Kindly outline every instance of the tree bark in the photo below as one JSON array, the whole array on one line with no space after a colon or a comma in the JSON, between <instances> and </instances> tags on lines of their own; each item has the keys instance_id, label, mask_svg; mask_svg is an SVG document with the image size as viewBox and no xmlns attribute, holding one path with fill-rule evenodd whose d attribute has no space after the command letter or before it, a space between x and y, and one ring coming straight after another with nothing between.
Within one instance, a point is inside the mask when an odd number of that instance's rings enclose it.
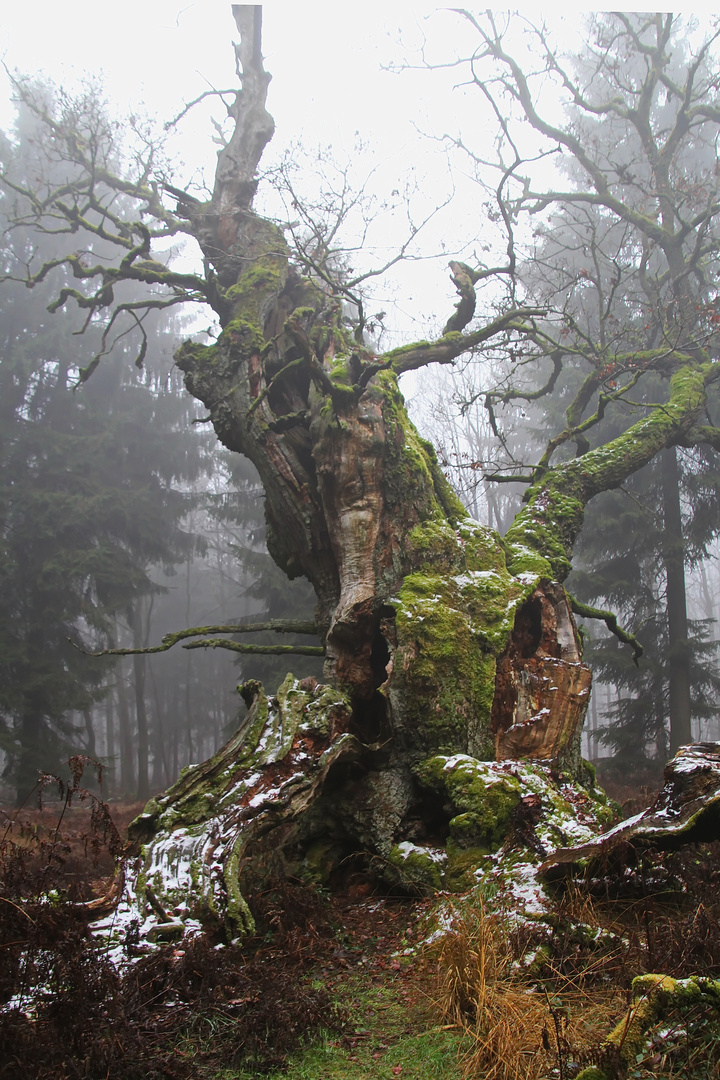
<instances>
[{"instance_id":1,"label":"tree bark","mask_svg":"<svg viewBox=\"0 0 720 1080\"><path fill-rule=\"evenodd\" d=\"M120 669L116 684L117 691L120 755L120 783L122 792L127 796L134 795L136 790L135 754L133 743L127 692L124 674Z\"/></svg>"},{"instance_id":2,"label":"tree bark","mask_svg":"<svg viewBox=\"0 0 720 1080\"><path fill-rule=\"evenodd\" d=\"M117 766L115 750L115 730L113 700L113 692L108 692L104 700L105 710L105 765L103 780L106 797L110 797L115 793L117 786Z\"/></svg>"},{"instance_id":3,"label":"tree bark","mask_svg":"<svg viewBox=\"0 0 720 1080\"><path fill-rule=\"evenodd\" d=\"M36 785L38 778L38 764L40 757L42 722L42 714L26 706L21 719L19 736L20 750L16 772L15 799L16 808L23 806Z\"/></svg>"},{"instance_id":4,"label":"tree bark","mask_svg":"<svg viewBox=\"0 0 720 1080\"><path fill-rule=\"evenodd\" d=\"M371 740L384 731L409 755L449 750L492 757L504 743L499 733L516 727L512 753L523 754L520 731L528 731L527 753L535 753L538 736L493 709L497 658L513 654L515 667L530 659L511 644L516 615L535 595L542 613L545 662L560 659L575 630L562 593L549 583L564 581L587 500L624 479L692 429L705 403L706 383L718 377L712 362L666 350L656 359L670 379L668 405L652 411L612 443L539 473L505 539L472 521L450 489L432 450L410 424L398 386L398 374L434 362L445 362L497 332L498 322L467 335L461 332L475 307L470 277L457 278L460 299L452 330L435 343L422 342L377 356L346 330L337 293L321 275L302 276L292 262L281 230L252 213L248 173L273 130L265 109L266 77L261 77L257 16L247 8L237 26L248 36L239 55L248 69L236 107L239 139L220 151L216 184L211 202L183 208L218 279L217 307L224 331L212 347L186 342L176 357L190 391L204 403L221 442L253 460L265 488L269 551L289 576L304 575L312 582L318 599L316 618L326 649L325 679L351 697L360 734ZM520 716L555 710L554 701L567 694L565 714L580 722L579 696L587 689L584 677L566 685L562 693L539 691L518 707ZM546 616L564 638L551 645ZM500 318L502 326L518 325L518 312ZM239 147L251 156L238 166Z\"/></svg>"},{"instance_id":5,"label":"tree bark","mask_svg":"<svg viewBox=\"0 0 720 1080\"><path fill-rule=\"evenodd\" d=\"M86 708L83 712L83 717L86 735L86 752L88 756L94 759L96 756L96 739L92 711Z\"/></svg>"},{"instance_id":6,"label":"tree bark","mask_svg":"<svg viewBox=\"0 0 720 1080\"><path fill-rule=\"evenodd\" d=\"M452 330L435 342L421 342L378 356L344 325L340 286L293 264L281 230L251 211L255 169L273 127L264 106L267 83L259 50L258 9L237 9L244 88L234 104L238 136L220 151L215 189L209 202L178 201L207 259L222 331L214 345L186 342L175 356L189 391L203 403L222 443L252 460L264 484L269 551L289 577L305 575L317 593L316 623L326 649L325 687L288 678L272 700L252 681L241 689L251 707L245 724L210 762L185 772L169 792L150 803L134 828L138 890L149 872L183 883L182 896L199 895L232 934L251 925L239 888L274 867L301 874L323 861L337 867L352 852L370 852L387 868L414 842L454 845L500 843L501 829L481 826L486 789L477 779L476 763L509 757L541 760L552 773L580 772L579 741L590 681L567 597L562 587L588 499L621 482L670 444L688 437L705 405L707 384L718 377L714 364L667 349L657 356L669 379L669 399L609 444L555 466L538 468L523 508L505 537L472 520L452 492L430 447L410 423L398 385L399 374L435 362L444 363L523 320L522 311L510 311L481 329L463 334L471 284L464 278ZM126 895L128 912L145 903L138 891ZM511 802L517 793L506 776L502 781ZM472 759L463 782L454 771Z\"/></svg>"}]
</instances>

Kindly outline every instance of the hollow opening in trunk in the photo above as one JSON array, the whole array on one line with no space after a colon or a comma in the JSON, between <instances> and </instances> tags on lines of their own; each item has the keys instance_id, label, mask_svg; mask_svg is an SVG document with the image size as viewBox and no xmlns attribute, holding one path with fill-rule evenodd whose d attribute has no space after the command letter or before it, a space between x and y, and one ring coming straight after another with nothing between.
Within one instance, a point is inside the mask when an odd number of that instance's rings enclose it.
<instances>
[{"instance_id":1,"label":"hollow opening in trunk","mask_svg":"<svg viewBox=\"0 0 720 1080\"><path fill-rule=\"evenodd\" d=\"M513 641L519 655L524 659L529 659L536 653L542 638L542 604L540 598L534 597L527 601L517 612L513 633Z\"/></svg>"},{"instance_id":2,"label":"hollow opening in trunk","mask_svg":"<svg viewBox=\"0 0 720 1080\"><path fill-rule=\"evenodd\" d=\"M372 673L373 689L376 690L387 680L387 666L391 657L390 650L386 638L378 626L375 632L373 639L370 658L370 662Z\"/></svg>"}]
</instances>

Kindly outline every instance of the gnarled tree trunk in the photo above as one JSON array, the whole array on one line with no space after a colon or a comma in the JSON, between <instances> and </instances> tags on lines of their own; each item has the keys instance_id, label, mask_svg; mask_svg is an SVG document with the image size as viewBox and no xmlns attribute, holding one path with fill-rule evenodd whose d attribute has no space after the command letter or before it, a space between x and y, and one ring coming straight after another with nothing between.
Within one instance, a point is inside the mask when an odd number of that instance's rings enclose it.
<instances>
[{"instance_id":1,"label":"gnarled tree trunk","mask_svg":"<svg viewBox=\"0 0 720 1080\"><path fill-rule=\"evenodd\" d=\"M467 770L466 787L457 780L457 761L531 758L559 770L579 766L579 734L591 684L563 585L587 500L619 482L694 425L704 404L707 373L700 362L683 356L671 381L670 402L606 447L545 471L528 492L526 504L505 538L471 520L447 484L431 447L410 424L397 383L402 372L451 359L499 332L521 328L530 311L511 310L480 330L464 332L476 309L473 283L461 264L451 264L461 301L441 338L376 355L343 324L340 297L322 280L294 267L281 230L252 211L256 167L274 126L264 107L267 82L260 53L259 8L237 8L243 87L235 106L236 134L220 153L214 197L206 204L178 194L178 212L190 223L210 266L209 291L223 327L215 345L185 344L176 356L190 392L204 403L221 442L254 461L265 488L269 551L290 577L305 575L317 592L317 627L326 649L326 686L300 685L290 677L270 702L259 685L245 685L250 711L244 726L209 763L191 770L146 810L134 827L136 861L120 910L142 915L155 935L180 933L189 919L225 921L231 934L251 924L242 891L271 867L326 879L350 852L365 852L390 880L413 853L416 880L438 883L436 866L450 834L470 839L454 842L454 855L496 844L516 799L517 780Z\"/></svg>"}]
</instances>

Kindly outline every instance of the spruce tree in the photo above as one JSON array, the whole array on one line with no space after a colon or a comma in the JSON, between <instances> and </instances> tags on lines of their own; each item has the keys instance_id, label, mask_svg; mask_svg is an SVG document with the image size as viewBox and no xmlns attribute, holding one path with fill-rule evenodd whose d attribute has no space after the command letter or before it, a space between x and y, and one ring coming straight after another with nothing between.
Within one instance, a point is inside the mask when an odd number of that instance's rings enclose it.
<instances>
[{"instance_id":1,"label":"spruce tree","mask_svg":"<svg viewBox=\"0 0 720 1080\"><path fill-rule=\"evenodd\" d=\"M13 781L19 802L33 789L39 771L54 771L68 753L90 748L73 721L76 714L88 714L104 692L108 662L89 661L79 648L109 641L116 613L130 618L140 599L157 590L151 568L179 562L194 542L181 525L193 497L176 485L196 478L204 466L202 441L188 422L193 408L179 392L178 375L161 372L162 353L169 358L180 329L172 319L152 313L145 326L156 363L141 373L121 347L91 382L77 389L80 369L97 350L105 323L100 319L78 338L70 317L46 311L53 294L41 285L33 294L16 280L31 257L52 259L59 243L55 236L33 236L18 223L5 232L2 263L6 279L0 298L0 642L0 746L5 754L5 775ZM19 181L39 168L50 171L59 167L36 137L36 122L21 109L13 140L3 139L4 174ZM3 194L0 213L6 221L14 215L12 190Z\"/></svg>"}]
</instances>

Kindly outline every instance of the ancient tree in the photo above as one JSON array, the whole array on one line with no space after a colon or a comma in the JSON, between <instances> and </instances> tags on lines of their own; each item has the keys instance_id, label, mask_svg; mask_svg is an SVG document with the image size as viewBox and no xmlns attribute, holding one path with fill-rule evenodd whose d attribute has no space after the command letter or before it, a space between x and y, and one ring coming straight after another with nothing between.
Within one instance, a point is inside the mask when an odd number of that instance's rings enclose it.
<instances>
[{"instance_id":1,"label":"ancient tree","mask_svg":"<svg viewBox=\"0 0 720 1080\"><path fill-rule=\"evenodd\" d=\"M490 783L478 763L527 758L578 772L578 733L591 684L563 583L588 500L627 478L667 446L719 439L704 417L709 389L720 373L706 337L673 330L636 350L596 342L591 374L568 411L567 426L530 475L524 506L504 538L473 521L450 489L432 449L408 420L397 379L405 372L451 361L491 343L522 349L525 363L551 363L553 386L572 348L548 331L545 307L519 300L511 286L505 307L488 320L476 319L476 285L492 274L512 281L513 263L494 269L450 263L459 299L440 337L378 354L367 344L363 299L351 272L339 272L329 257L290 250L282 228L253 212L258 166L274 129L265 104L269 78L262 63L259 8L234 6L241 91L226 96L233 132L219 153L213 191L206 201L174 186L147 155L137 176L122 179L105 140L71 116L44 114L53 147L69 164L66 184L17 191L18 213L44 227L90 238L88 249L28 270L27 285L35 285L62 263L78 282L61 290L54 307L75 302L92 319L105 318L104 349L129 319L141 335L143 310L202 298L216 311L222 330L214 344L185 343L175 355L189 391L201 400L222 444L252 459L264 483L270 554L289 576L305 575L317 594L316 630L325 654L325 686L301 685L289 678L270 702L258 683L241 687L250 709L246 723L213 760L188 772L135 823L136 844L145 844L145 864L127 895L147 902L160 921L168 924L171 904L156 894L164 866L206 907L239 928L250 919L241 893L254 874L289 865L325 875L352 851L379 857L384 872L420 851L417 875L434 882L433 851L446 844L453 853L490 849L522 796L516 777ZM662 374L668 391L661 407L646 407L635 423L608 444L591 448L585 435L595 420L583 415L598 392L601 411L620 395L606 386L609 370L629 388L646 368ZM660 191L658 212L628 210L653 242L673 252L688 245L688 222L665 210ZM204 275L181 274L155 259L157 241L184 233L196 238L204 254ZM611 213L624 204L618 185L593 165L570 133L539 128L585 161L597 201ZM531 118L536 116L521 70L504 54L500 37L482 31L478 53L507 66L506 82ZM699 108L691 88L672 85L677 115L666 140L683 138ZM193 647L239 647L225 626L174 637ZM121 256L113 265L92 259L92 236L115 241ZM121 299L127 279L158 287L145 304ZM681 326L687 273L684 262L680 274L673 326ZM31 87L19 82L17 92L43 110ZM577 447L575 456L555 454L569 444Z\"/></svg>"}]
</instances>

